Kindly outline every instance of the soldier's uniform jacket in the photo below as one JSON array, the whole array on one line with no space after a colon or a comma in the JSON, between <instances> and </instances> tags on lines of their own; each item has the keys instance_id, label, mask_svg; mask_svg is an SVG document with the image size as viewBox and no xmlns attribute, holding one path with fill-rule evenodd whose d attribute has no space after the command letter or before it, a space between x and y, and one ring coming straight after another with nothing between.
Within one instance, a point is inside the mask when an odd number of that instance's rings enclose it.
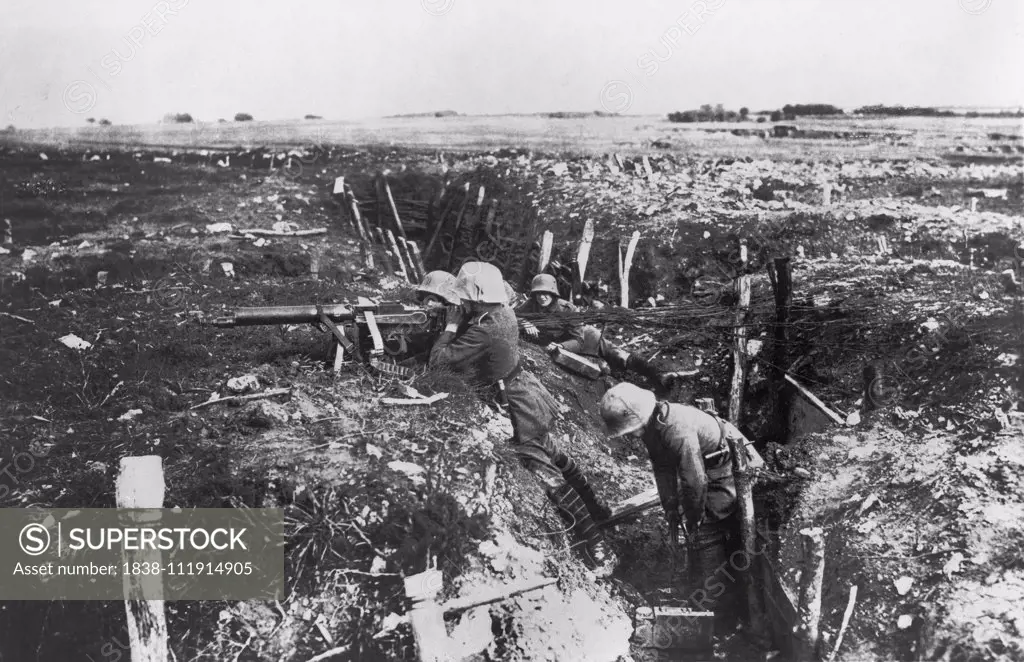
<instances>
[{"instance_id":1,"label":"soldier's uniform jacket","mask_svg":"<svg viewBox=\"0 0 1024 662\"><path fill-rule=\"evenodd\" d=\"M538 324L539 335L535 338L529 338L533 342L545 345L552 342L560 342L572 339L582 341L583 336L581 324L567 324L560 326L555 326L548 324L542 326ZM548 307L542 308L532 296L527 302L516 308L516 313L533 314L544 314L555 315L563 313L573 313L578 312L578 308L572 303L557 297Z\"/></svg>"},{"instance_id":2,"label":"soldier's uniform jacket","mask_svg":"<svg viewBox=\"0 0 1024 662\"><path fill-rule=\"evenodd\" d=\"M493 387L500 379L505 381L507 398L517 436L523 443L546 436L554 421L553 397L533 375L522 371L519 364L518 329L515 314L509 307L502 305L472 318L468 325L463 325L457 333L443 332L431 351L430 364L447 366L478 386Z\"/></svg>"},{"instance_id":3,"label":"soldier's uniform jacket","mask_svg":"<svg viewBox=\"0 0 1024 662\"><path fill-rule=\"evenodd\" d=\"M646 427L643 438L651 459L660 498L666 512L674 512L679 505L689 530L694 532L701 521L711 523L724 520L736 511L736 493L731 467L731 455L727 452L705 463L704 456L728 447L717 418L695 407L671 403L659 402L650 423Z\"/></svg>"}]
</instances>

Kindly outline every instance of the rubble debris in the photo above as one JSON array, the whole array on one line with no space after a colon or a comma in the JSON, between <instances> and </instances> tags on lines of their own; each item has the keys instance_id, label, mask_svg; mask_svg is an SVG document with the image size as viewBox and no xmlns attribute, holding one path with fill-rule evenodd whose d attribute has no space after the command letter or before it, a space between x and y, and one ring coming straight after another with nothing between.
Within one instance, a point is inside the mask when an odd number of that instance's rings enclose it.
<instances>
[{"instance_id":1,"label":"rubble debris","mask_svg":"<svg viewBox=\"0 0 1024 662\"><path fill-rule=\"evenodd\" d=\"M118 417L117 421L131 421L144 413L142 409L131 409Z\"/></svg>"},{"instance_id":2,"label":"rubble debris","mask_svg":"<svg viewBox=\"0 0 1024 662\"><path fill-rule=\"evenodd\" d=\"M894 584L898 595L902 596L908 593L913 584L913 578L904 576L894 581Z\"/></svg>"},{"instance_id":3,"label":"rubble debris","mask_svg":"<svg viewBox=\"0 0 1024 662\"><path fill-rule=\"evenodd\" d=\"M254 375L249 374L238 377L230 378L227 382L227 387L232 393L239 394L258 390L260 386L258 378Z\"/></svg>"},{"instance_id":4,"label":"rubble debris","mask_svg":"<svg viewBox=\"0 0 1024 662\"><path fill-rule=\"evenodd\" d=\"M89 349L93 346L92 343L88 342L74 334L69 334L58 339L59 342L72 349L85 350Z\"/></svg>"},{"instance_id":5,"label":"rubble debris","mask_svg":"<svg viewBox=\"0 0 1024 662\"><path fill-rule=\"evenodd\" d=\"M206 231L211 234L228 233L232 231L233 227L231 223L224 222L215 223L206 225Z\"/></svg>"},{"instance_id":6,"label":"rubble debris","mask_svg":"<svg viewBox=\"0 0 1024 662\"><path fill-rule=\"evenodd\" d=\"M912 626L913 620L913 616L905 614L899 616L897 623L898 629L903 630L907 629Z\"/></svg>"}]
</instances>

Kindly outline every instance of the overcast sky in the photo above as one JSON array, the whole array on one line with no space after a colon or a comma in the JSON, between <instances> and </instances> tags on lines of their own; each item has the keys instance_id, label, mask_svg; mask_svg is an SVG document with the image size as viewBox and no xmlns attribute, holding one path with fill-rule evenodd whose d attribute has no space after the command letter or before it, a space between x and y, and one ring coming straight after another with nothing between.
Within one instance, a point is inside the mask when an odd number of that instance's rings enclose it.
<instances>
[{"instance_id":1,"label":"overcast sky","mask_svg":"<svg viewBox=\"0 0 1024 662\"><path fill-rule=\"evenodd\" d=\"M472 114L601 109L641 114L662 113L716 103L759 110L791 103L823 102L850 108L866 104L1013 106L1024 104L1023 2L1016 0L636 0L274 0L4 0L0 15L0 106L4 123L24 127L82 125L86 117L106 117L117 123L152 123L168 112L187 112L207 122L243 111L261 119L295 119L311 112L334 120L449 109Z\"/></svg>"}]
</instances>

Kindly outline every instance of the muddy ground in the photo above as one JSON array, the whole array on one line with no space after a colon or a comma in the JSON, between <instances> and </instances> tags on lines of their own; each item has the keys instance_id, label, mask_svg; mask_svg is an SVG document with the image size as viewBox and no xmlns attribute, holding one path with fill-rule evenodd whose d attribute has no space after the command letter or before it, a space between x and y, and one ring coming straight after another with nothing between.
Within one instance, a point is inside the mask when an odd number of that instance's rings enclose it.
<instances>
[{"instance_id":1,"label":"muddy ground","mask_svg":"<svg viewBox=\"0 0 1024 662\"><path fill-rule=\"evenodd\" d=\"M708 396L726 410L731 367L731 278L746 269L753 278L751 370L741 427L763 448L771 470L758 491L764 518L776 530L774 563L794 590L802 562L797 531L808 524L825 527L827 548L822 650L830 652L851 585L861 593L837 660L1024 659L1021 562L1021 318L1022 164L1016 157L887 161L703 159L675 153L625 160L515 151L467 154L315 147L271 163L262 151L213 152L10 147L1 152L0 217L10 220L11 239L0 256L0 318L2 507L111 507L118 460L150 453L164 457L168 506L286 508L288 598L280 603L167 603L176 660L304 660L341 645L337 659L414 659L411 631L393 620L408 609L401 578L435 564L445 574L443 598L478 595L490 587L543 576L560 578L557 586L467 613L450 625L453 643L469 659L654 659L632 635L635 607L662 598L670 582L664 524L654 511L609 535L624 563L611 582L594 582L569 549L559 523L532 482L502 448L510 427L451 376L427 372L411 383L423 392L450 392L438 405L398 410L378 398L401 393L400 383L348 369L331 374L327 337L306 326L216 329L202 323L230 307L410 297L398 279L362 269L354 233L331 192L335 177L344 175L362 201L373 198L372 176L387 169L397 198L425 202L468 181L504 201L496 222L554 232L557 246L571 255L585 219L595 220L596 236L588 278L605 281L605 301L617 301L616 252L633 228L643 233L631 284L632 300L684 306L668 329L620 319L606 330L620 343L697 371L672 395L681 402ZM122 603L0 603L0 646L5 660L111 659L127 640ZM634 495L653 484L643 450L604 440L595 413L605 383L584 381L556 368L536 348L526 348L528 366L542 377L564 412L557 433L611 501ZM769 377L780 356L792 374L849 422L813 433L814 424L778 426ZM764 265L780 256L793 256L794 307L786 343L772 344L773 297ZM292 387L291 396L240 406L190 408L225 390L228 378L255 374L261 388ZM263 240L240 232L281 222L299 229L327 228L327 235ZM757 654L739 636L717 649L725 659L753 659ZM865 394L863 366L881 361L886 379ZM1006 190L980 200L972 212L969 193L980 188ZM738 238L748 241L749 265L736 264ZM91 344L80 351L58 342L70 333ZM432 219L410 237L426 245ZM825 207L821 182L834 186ZM893 581L913 580L901 595Z\"/></svg>"}]
</instances>

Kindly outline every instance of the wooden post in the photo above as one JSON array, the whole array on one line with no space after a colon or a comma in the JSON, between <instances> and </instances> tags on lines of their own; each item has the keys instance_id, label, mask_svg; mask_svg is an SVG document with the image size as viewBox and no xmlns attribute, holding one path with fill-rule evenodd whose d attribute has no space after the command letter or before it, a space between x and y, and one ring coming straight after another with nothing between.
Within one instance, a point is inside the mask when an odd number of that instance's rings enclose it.
<instances>
[{"instance_id":1,"label":"wooden post","mask_svg":"<svg viewBox=\"0 0 1024 662\"><path fill-rule=\"evenodd\" d=\"M445 654L449 642L443 616L443 609L436 603L435 599L443 584L442 574L439 570L434 569L404 578L405 595L412 600L412 607L409 616L418 650L420 662L440 662L445 659Z\"/></svg>"},{"instance_id":2,"label":"wooden post","mask_svg":"<svg viewBox=\"0 0 1024 662\"><path fill-rule=\"evenodd\" d=\"M374 269L374 261L370 235L368 228L365 226L358 207L358 203L351 188L345 185L345 195L353 222L357 227L362 249L364 266L368 269Z\"/></svg>"},{"instance_id":3,"label":"wooden post","mask_svg":"<svg viewBox=\"0 0 1024 662\"><path fill-rule=\"evenodd\" d=\"M582 238L578 251L577 262L579 270L579 277L581 284L585 279L585 274L594 237L595 232L593 219L588 219L584 226Z\"/></svg>"},{"instance_id":4,"label":"wooden post","mask_svg":"<svg viewBox=\"0 0 1024 662\"><path fill-rule=\"evenodd\" d=\"M414 281L418 283L422 278L424 274L420 270L414 258L413 253L410 247L411 242L401 237L397 237L397 240L406 262L410 274Z\"/></svg>"},{"instance_id":5,"label":"wooden post","mask_svg":"<svg viewBox=\"0 0 1024 662\"><path fill-rule=\"evenodd\" d=\"M743 389L745 381L746 365L747 332L745 322L750 303L751 292L749 275L742 274L735 280L735 286L738 299L735 318L736 326L734 334L735 342L733 353L733 372L730 393L728 420L738 426L743 402ZM746 265L746 245L741 243L741 260L742 266Z\"/></svg>"},{"instance_id":6,"label":"wooden post","mask_svg":"<svg viewBox=\"0 0 1024 662\"><path fill-rule=\"evenodd\" d=\"M821 606L821 592L824 570L824 543L822 528L808 528L800 531L804 553L804 567L801 575L798 612L798 622L796 634L798 650L797 661L802 662L812 662L817 659L817 649L819 641L819 625Z\"/></svg>"},{"instance_id":7,"label":"wooden post","mask_svg":"<svg viewBox=\"0 0 1024 662\"><path fill-rule=\"evenodd\" d=\"M642 162L643 168L648 179L652 178L653 174L653 169L650 162L648 155L642 155Z\"/></svg>"},{"instance_id":8,"label":"wooden post","mask_svg":"<svg viewBox=\"0 0 1024 662\"><path fill-rule=\"evenodd\" d=\"M424 254L429 258L431 251L448 215L455 204L456 195L451 195L447 204L442 212L435 220L431 237L425 249ZM468 192L468 183L466 188Z\"/></svg>"},{"instance_id":9,"label":"wooden post","mask_svg":"<svg viewBox=\"0 0 1024 662\"><path fill-rule=\"evenodd\" d=\"M827 207L831 206L832 189L832 185L829 183L822 183L822 202L823 206Z\"/></svg>"},{"instance_id":10,"label":"wooden post","mask_svg":"<svg viewBox=\"0 0 1024 662\"><path fill-rule=\"evenodd\" d=\"M640 231L634 231L630 239L625 255L620 264L620 286L621 298L620 305L624 308L629 308L629 275L636 247L640 237Z\"/></svg>"},{"instance_id":11,"label":"wooden post","mask_svg":"<svg viewBox=\"0 0 1024 662\"><path fill-rule=\"evenodd\" d=\"M542 273L548 265L550 261L553 244L553 233L546 230L542 236L541 249L538 266L538 273Z\"/></svg>"},{"instance_id":12,"label":"wooden post","mask_svg":"<svg viewBox=\"0 0 1024 662\"><path fill-rule=\"evenodd\" d=\"M420 273L420 281L427 274L422 256L417 243L410 239L407 243L410 250L418 270Z\"/></svg>"},{"instance_id":13,"label":"wooden post","mask_svg":"<svg viewBox=\"0 0 1024 662\"><path fill-rule=\"evenodd\" d=\"M469 201L469 195L470 185L467 181L464 185L464 197L459 211L455 221L454 229L452 235L453 243L456 236ZM451 270L454 254L454 243L447 259L447 269ZM432 245L437 238L442 227L439 225L427 249L428 254Z\"/></svg>"},{"instance_id":14,"label":"wooden post","mask_svg":"<svg viewBox=\"0 0 1024 662\"><path fill-rule=\"evenodd\" d=\"M977 198L972 196L970 200L970 209L972 213L976 212L977 210L977 204L978 200Z\"/></svg>"},{"instance_id":15,"label":"wooden post","mask_svg":"<svg viewBox=\"0 0 1024 662\"><path fill-rule=\"evenodd\" d=\"M132 662L165 662L169 661L168 646L168 633L164 606L162 581L160 575L124 575L123 582ZM118 509L158 509L163 507L165 487L162 460L158 455L122 458L116 485L115 503ZM162 554L159 550L124 551L125 562L160 563ZM151 516L138 513L121 513L126 526L137 527L143 522L151 522L159 519L159 515Z\"/></svg>"},{"instance_id":16,"label":"wooden post","mask_svg":"<svg viewBox=\"0 0 1024 662\"><path fill-rule=\"evenodd\" d=\"M397 258L398 272L405 281L411 283L410 277L406 269L400 248L392 231L389 229L384 233L387 240L387 244Z\"/></svg>"},{"instance_id":17,"label":"wooden post","mask_svg":"<svg viewBox=\"0 0 1024 662\"><path fill-rule=\"evenodd\" d=\"M398 232L398 236L404 239L408 239L402 223L389 185L387 181L386 176L382 173L380 176L380 181L383 189Z\"/></svg>"},{"instance_id":18,"label":"wooden post","mask_svg":"<svg viewBox=\"0 0 1024 662\"><path fill-rule=\"evenodd\" d=\"M749 468L745 439L727 435L726 439L730 452L740 523L740 533L746 560L745 567L742 571L748 610L750 631L752 638L759 641L765 641L767 633L760 589L754 578L754 563L758 555L756 535L756 527Z\"/></svg>"},{"instance_id":19,"label":"wooden post","mask_svg":"<svg viewBox=\"0 0 1024 662\"><path fill-rule=\"evenodd\" d=\"M374 227L372 233L373 237L383 252L383 258L381 264L386 274L390 276L395 274L391 253L388 247L386 239L383 232L380 227Z\"/></svg>"},{"instance_id":20,"label":"wooden post","mask_svg":"<svg viewBox=\"0 0 1024 662\"><path fill-rule=\"evenodd\" d=\"M773 346L771 376L772 409L775 419L773 426L777 443L784 443L788 438L789 432L788 427L789 399L787 395L789 391L784 378L788 360L788 321L792 304L792 266L790 257L775 258L769 265L769 275L774 294L776 313L776 318L773 330Z\"/></svg>"}]
</instances>

